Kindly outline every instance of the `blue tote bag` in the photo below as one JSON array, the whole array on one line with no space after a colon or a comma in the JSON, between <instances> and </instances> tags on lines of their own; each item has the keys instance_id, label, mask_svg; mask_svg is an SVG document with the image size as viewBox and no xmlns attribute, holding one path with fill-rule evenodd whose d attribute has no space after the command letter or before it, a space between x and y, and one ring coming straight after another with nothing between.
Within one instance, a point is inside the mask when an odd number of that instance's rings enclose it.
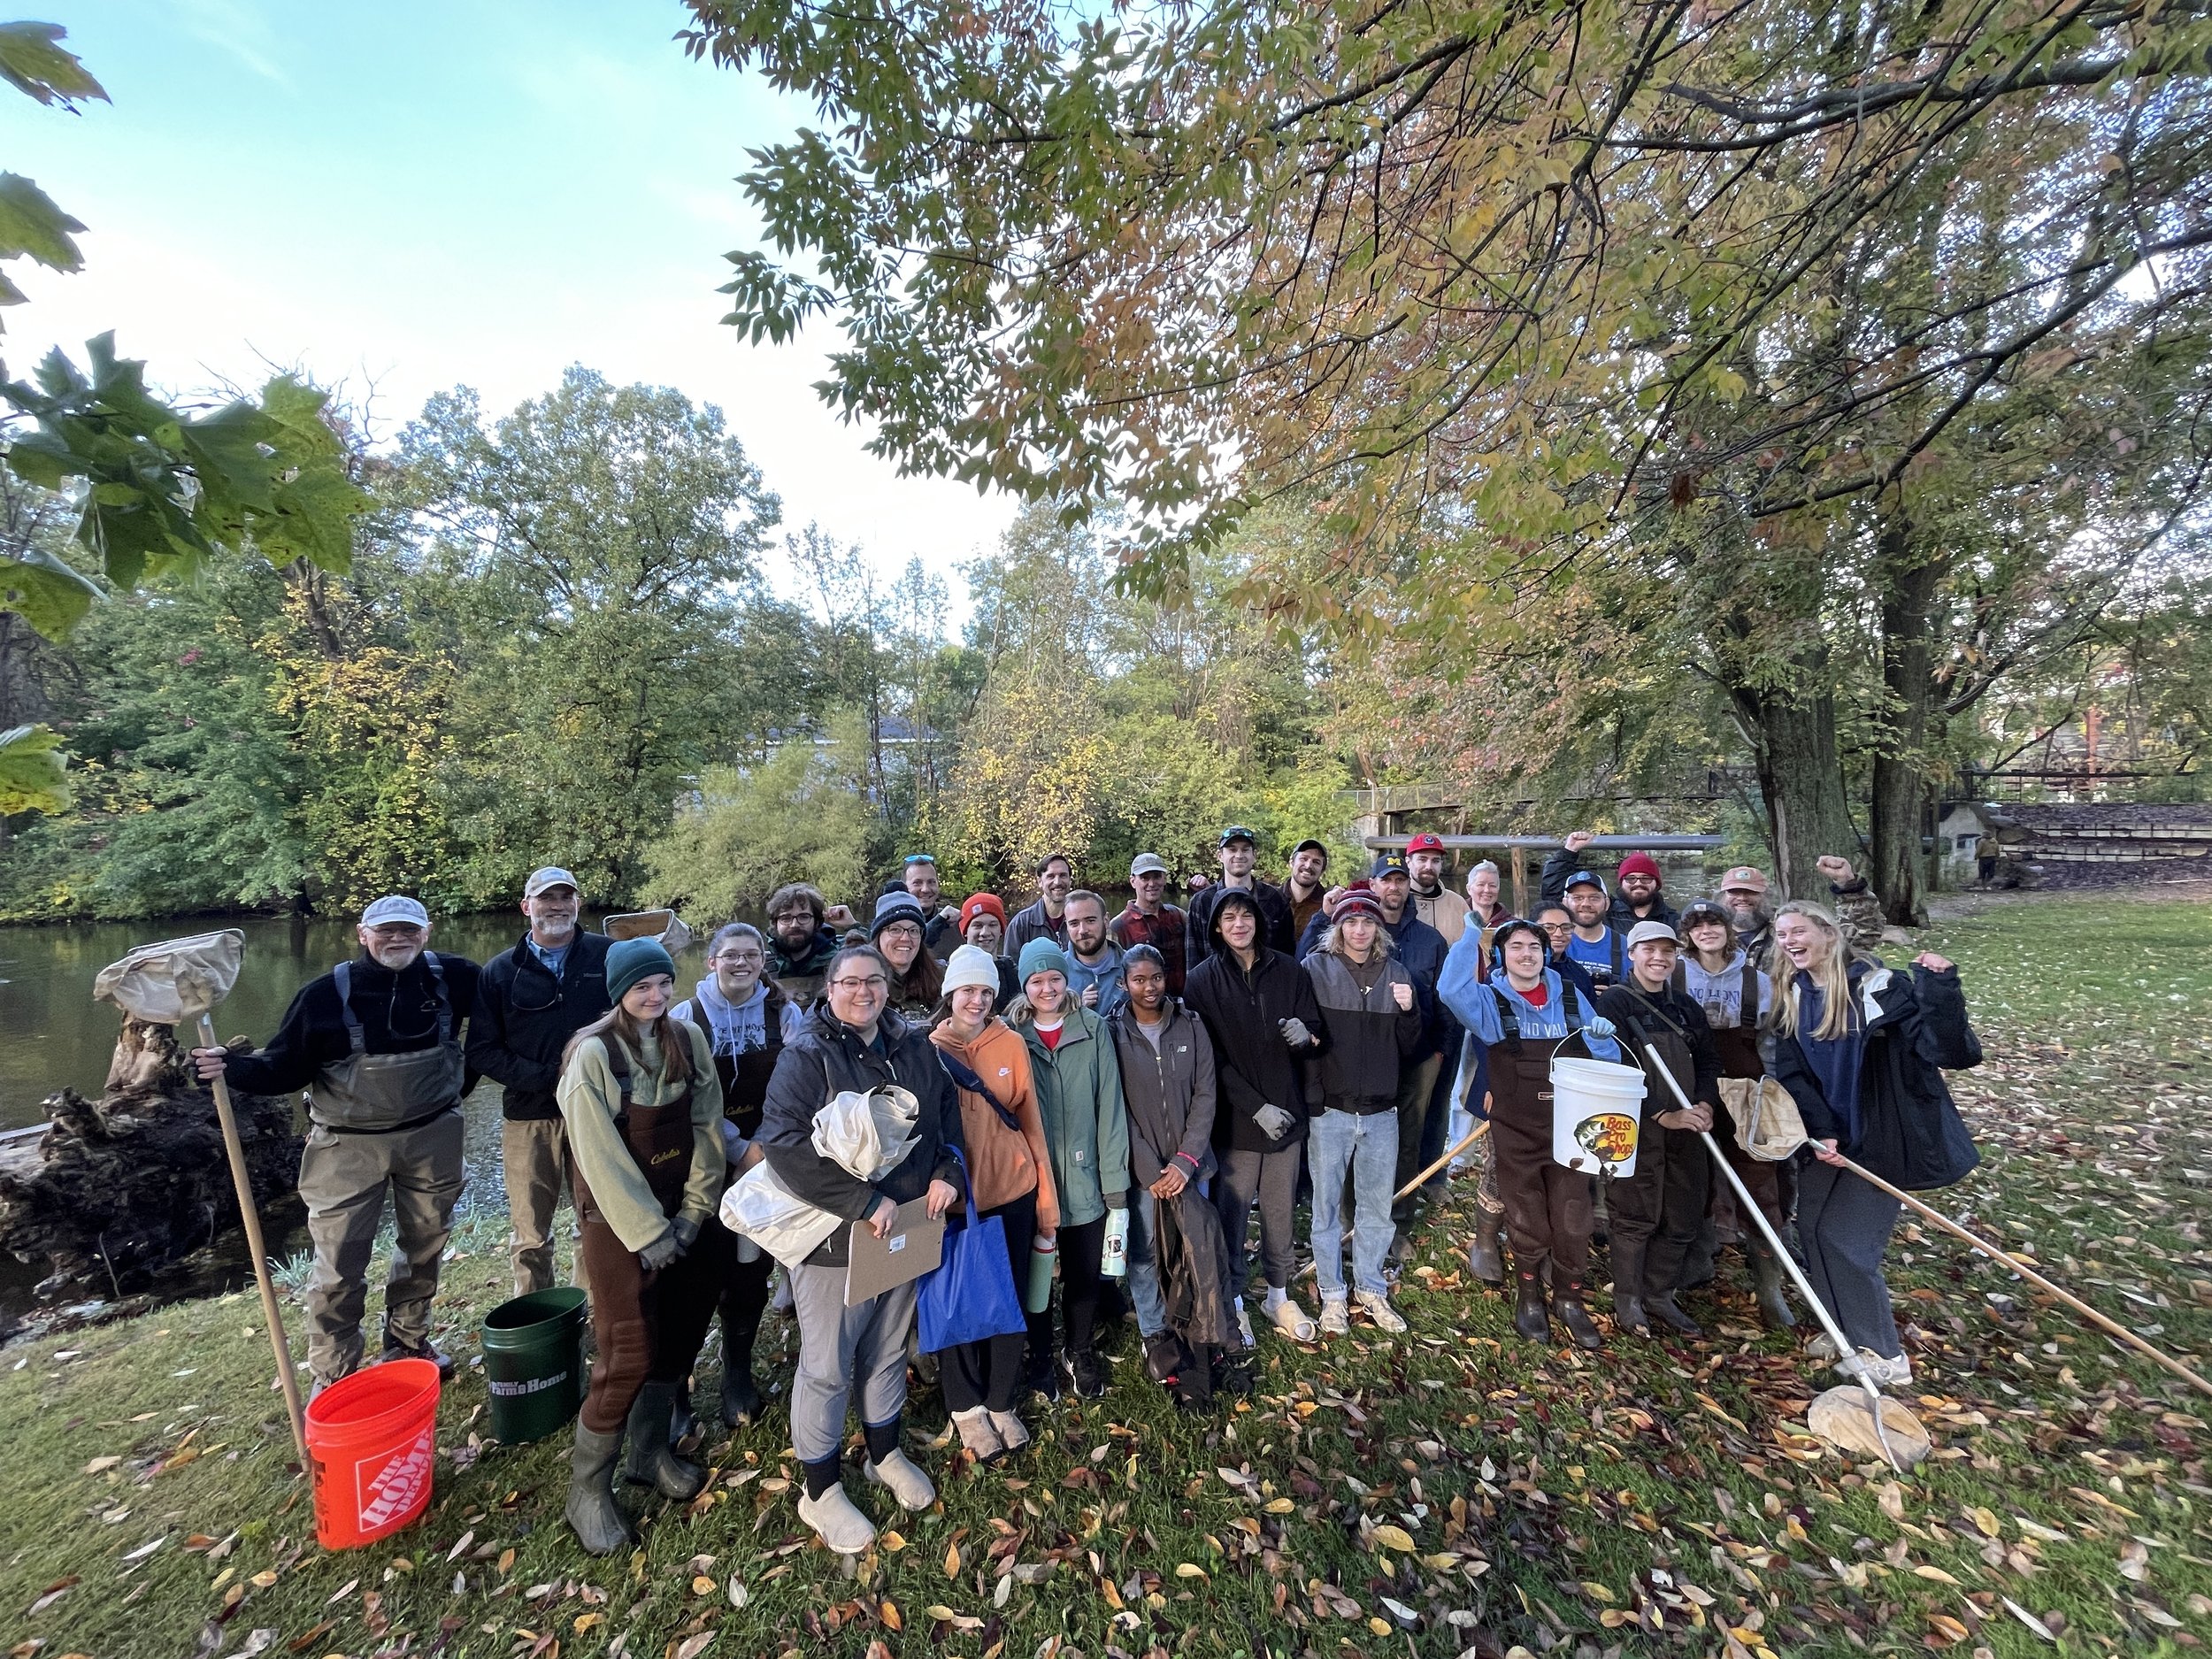
<instances>
[{"instance_id":1,"label":"blue tote bag","mask_svg":"<svg viewBox=\"0 0 2212 1659\"><path fill-rule=\"evenodd\" d=\"M919 1349L931 1353L1027 1329L1010 1261L1002 1221L999 1217L979 1219L962 1159L965 1225L946 1234L940 1267L922 1282L916 1304Z\"/></svg>"}]
</instances>

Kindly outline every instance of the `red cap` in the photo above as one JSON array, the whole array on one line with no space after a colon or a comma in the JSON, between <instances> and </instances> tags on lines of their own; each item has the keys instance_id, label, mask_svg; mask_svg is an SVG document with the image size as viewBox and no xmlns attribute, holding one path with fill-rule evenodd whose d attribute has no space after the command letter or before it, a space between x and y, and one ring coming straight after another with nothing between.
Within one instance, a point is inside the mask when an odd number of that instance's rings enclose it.
<instances>
[{"instance_id":1,"label":"red cap","mask_svg":"<svg viewBox=\"0 0 2212 1659\"><path fill-rule=\"evenodd\" d=\"M1631 874L1640 874L1649 877L1655 883L1662 880L1661 872L1655 862L1647 853L1640 850L1632 852L1621 861L1617 870L1618 876L1624 877Z\"/></svg>"},{"instance_id":2,"label":"red cap","mask_svg":"<svg viewBox=\"0 0 2212 1659\"><path fill-rule=\"evenodd\" d=\"M961 907L959 920L964 933L978 914L989 914L997 919L1002 929L1006 923L1005 907L995 895L985 892L973 895Z\"/></svg>"},{"instance_id":3,"label":"red cap","mask_svg":"<svg viewBox=\"0 0 2212 1659\"><path fill-rule=\"evenodd\" d=\"M1447 850L1441 838L1432 833L1423 833L1411 838L1404 850L1408 855L1424 852L1443 853Z\"/></svg>"}]
</instances>

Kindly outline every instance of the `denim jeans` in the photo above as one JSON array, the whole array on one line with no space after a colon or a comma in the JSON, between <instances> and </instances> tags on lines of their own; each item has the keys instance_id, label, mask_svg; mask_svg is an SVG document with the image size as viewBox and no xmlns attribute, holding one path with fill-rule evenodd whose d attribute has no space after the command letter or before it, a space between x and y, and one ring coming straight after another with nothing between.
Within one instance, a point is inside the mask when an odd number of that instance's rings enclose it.
<instances>
[{"instance_id":1,"label":"denim jeans","mask_svg":"<svg viewBox=\"0 0 2212 1659\"><path fill-rule=\"evenodd\" d=\"M1126 1248L1126 1274L1129 1296L1137 1316L1141 1334L1148 1338L1167 1328L1167 1309L1157 1263L1156 1200L1148 1187L1133 1186Z\"/></svg>"},{"instance_id":2,"label":"denim jeans","mask_svg":"<svg viewBox=\"0 0 2212 1659\"><path fill-rule=\"evenodd\" d=\"M1355 1204L1353 1233L1354 1277L1357 1289L1386 1294L1385 1263L1395 1231L1390 1213L1398 1156L1398 1116L1395 1110L1360 1115L1330 1108L1311 1120L1308 1154L1312 1179L1311 1237L1318 1285L1324 1301L1343 1301L1348 1294L1343 1277L1341 1198L1348 1167L1351 1171Z\"/></svg>"}]
</instances>

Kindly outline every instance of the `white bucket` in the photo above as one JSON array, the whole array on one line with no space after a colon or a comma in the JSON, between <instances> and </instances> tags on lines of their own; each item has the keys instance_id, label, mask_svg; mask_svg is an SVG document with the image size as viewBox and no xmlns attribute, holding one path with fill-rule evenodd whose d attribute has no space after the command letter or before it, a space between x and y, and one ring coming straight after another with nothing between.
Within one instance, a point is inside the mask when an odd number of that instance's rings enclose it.
<instances>
[{"instance_id":1,"label":"white bucket","mask_svg":"<svg viewBox=\"0 0 2212 1659\"><path fill-rule=\"evenodd\" d=\"M1549 1068L1554 1094L1553 1161L1567 1168L1624 1178L1635 1169L1641 1104L1646 1094L1646 1079L1641 1068L1586 1059L1555 1056Z\"/></svg>"}]
</instances>

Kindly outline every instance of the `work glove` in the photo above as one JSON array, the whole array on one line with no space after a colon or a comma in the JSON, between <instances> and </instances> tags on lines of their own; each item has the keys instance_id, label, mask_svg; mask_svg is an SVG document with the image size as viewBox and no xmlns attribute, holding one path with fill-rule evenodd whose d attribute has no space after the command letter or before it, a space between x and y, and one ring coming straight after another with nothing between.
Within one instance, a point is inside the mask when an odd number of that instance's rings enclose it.
<instances>
[{"instance_id":1,"label":"work glove","mask_svg":"<svg viewBox=\"0 0 2212 1659\"><path fill-rule=\"evenodd\" d=\"M1125 1191L1103 1194L1105 1204L1110 1210L1126 1210L1128 1203L1128 1194Z\"/></svg>"},{"instance_id":2,"label":"work glove","mask_svg":"<svg viewBox=\"0 0 2212 1659\"><path fill-rule=\"evenodd\" d=\"M671 1225L676 1240L680 1254L686 1253L695 1244L702 1228L702 1221L688 1215L680 1214L672 1220Z\"/></svg>"},{"instance_id":3,"label":"work glove","mask_svg":"<svg viewBox=\"0 0 2212 1659\"><path fill-rule=\"evenodd\" d=\"M1310 1031L1299 1018L1294 1017L1279 1021L1279 1031L1287 1047L1294 1049L1310 1045L1315 1041Z\"/></svg>"},{"instance_id":4,"label":"work glove","mask_svg":"<svg viewBox=\"0 0 2212 1659\"><path fill-rule=\"evenodd\" d=\"M681 1254L682 1248L672 1227L637 1254L641 1265L646 1271L655 1272L670 1264Z\"/></svg>"},{"instance_id":5,"label":"work glove","mask_svg":"<svg viewBox=\"0 0 2212 1659\"><path fill-rule=\"evenodd\" d=\"M1594 1015L1586 1021L1583 1028L1586 1034L1595 1038L1609 1039L1616 1037L1617 1033L1617 1027L1610 1020L1601 1016Z\"/></svg>"},{"instance_id":6,"label":"work glove","mask_svg":"<svg viewBox=\"0 0 2212 1659\"><path fill-rule=\"evenodd\" d=\"M1296 1121L1293 1114L1269 1102L1253 1115L1255 1123L1271 1140L1279 1140Z\"/></svg>"}]
</instances>

